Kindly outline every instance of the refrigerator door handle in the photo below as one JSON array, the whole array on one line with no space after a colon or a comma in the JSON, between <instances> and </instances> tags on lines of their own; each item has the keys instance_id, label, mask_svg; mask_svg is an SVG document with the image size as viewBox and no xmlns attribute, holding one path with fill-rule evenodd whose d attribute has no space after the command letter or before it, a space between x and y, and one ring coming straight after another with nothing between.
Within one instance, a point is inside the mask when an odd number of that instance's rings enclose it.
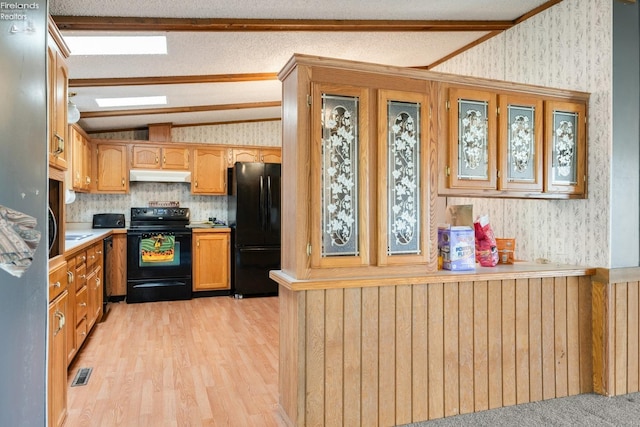
<instances>
[{"instance_id":1,"label":"refrigerator door handle","mask_svg":"<svg viewBox=\"0 0 640 427\"><path fill-rule=\"evenodd\" d=\"M271 177L270 174L267 178L267 195L266 216L266 221L267 231L271 231L271 209L272 205L271 190Z\"/></svg>"},{"instance_id":2,"label":"refrigerator door handle","mask_svg":"<svg viewBox=\"0 0 640 427\"><path fill-rule=\"evenodd\" d=\"M260 225L262 230L264 231L265 229L265 214L264 209L265 211L264 205L265 207L264 186L264 178L261 174L259 181L259 207L258 211Z\"/></svg>"}]
</instances>

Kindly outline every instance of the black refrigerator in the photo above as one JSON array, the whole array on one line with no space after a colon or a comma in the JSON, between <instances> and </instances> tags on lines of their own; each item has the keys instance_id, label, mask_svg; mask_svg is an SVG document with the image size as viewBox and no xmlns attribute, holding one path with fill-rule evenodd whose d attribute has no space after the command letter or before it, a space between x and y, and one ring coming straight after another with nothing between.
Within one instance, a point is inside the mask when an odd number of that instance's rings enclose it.
<instances>
[{"instance_id":1,"label":"black refrigerator","mask_svg":"<svg viewBox=\"0 0 640 427\"><path fill-rule=\"evenodd\" d=\"M281 172L281 165L273 163L237 162L229 171L228 181L229 185L228 219L232 232L232 256L231 269L232 291L235 298L278 295L278 284L269 278L269 270L280 270L280 257L281 227L280 210L281 192L280 188Z\"/></svg>"}]
</instances>

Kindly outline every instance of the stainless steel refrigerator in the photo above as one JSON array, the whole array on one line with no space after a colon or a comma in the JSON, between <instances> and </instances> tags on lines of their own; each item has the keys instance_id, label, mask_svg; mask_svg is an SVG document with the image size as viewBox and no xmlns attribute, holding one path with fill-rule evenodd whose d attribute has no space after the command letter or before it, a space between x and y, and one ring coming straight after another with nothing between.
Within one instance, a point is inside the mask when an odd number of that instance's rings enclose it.
<instances>
[{"instance_id":1,"label":"stainless steel refrigerator","mask_svg":"<svg viewBox=\"0 0 640 427\"><path fill-rule=\"evenodd\" d=\"M3 267L0 271L0 322L2 326L0 330L0 411L3 426L46 426L46 355L48 295L47 182L47 100L46 81L47 1L36 1L25 2L18 10L15 2L0 3L0 75L2 82L0 86L0 204L4 209L0 217L3 242L0 260ZM14 249L18 247L10 234L20 226L14 222L14 211L23 219L29 218L30 230L27 237L25 229L18 232L21 238L30 240L35 249L32 255L15 259L18 253L7 249L12 241ZM15 271L19 259L22 274Z\"/></svg>"},{"instance_id":2,"label":"stainless steel refrigerator","mask_svg":"<svg viewBox=\"0 0 640 427\"><path fill-rule=\"evenodd\" d=\"M237 162L229 171L228 182L229 186L228 219L231 229L232 251L231 270L232 292L237 297L278 295L278 285L268 277L270 270L280 269L280 232L281 228L280 209L280 181L281 177L280 164L249 162Z\"/></svg>"}]
</instances>

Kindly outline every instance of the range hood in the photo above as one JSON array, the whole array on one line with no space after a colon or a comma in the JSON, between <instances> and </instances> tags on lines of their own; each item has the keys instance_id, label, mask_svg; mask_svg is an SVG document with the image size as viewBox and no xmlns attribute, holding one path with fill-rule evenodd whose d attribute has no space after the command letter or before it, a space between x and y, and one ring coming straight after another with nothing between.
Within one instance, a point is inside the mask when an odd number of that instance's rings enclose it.
<instances>
[{"instance_id":1,"label":"range hood","mask_svg":"<svg viewBox=\"0 0 640 427\"><path fill-rule=\"evenodd\" d=\"M191 171L159 170L154 170L132 169L130 171L130 181L133 182L139 181L150 182L191 182Z\"/></svg>"}]
</instances>

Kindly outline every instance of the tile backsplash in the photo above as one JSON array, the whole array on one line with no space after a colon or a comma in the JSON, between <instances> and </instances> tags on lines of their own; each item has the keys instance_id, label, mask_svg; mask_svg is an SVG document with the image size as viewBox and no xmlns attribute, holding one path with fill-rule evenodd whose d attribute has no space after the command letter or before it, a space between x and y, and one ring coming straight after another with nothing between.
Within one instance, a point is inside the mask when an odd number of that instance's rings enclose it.
<instances>
[{"instance_id":1,"label":"tile backsplash","mask_svg":"<svg viewBox=\"0 0 640 427\"><path fill-rule=\"evenodd\" d=\"M75 202L66 205L66 214L67 222L74 223L91 223L94 213L124 213L127 224L130 219L130 208L148 206L150 201L179 201L181 207L189 207L192 221L205 221L210 217L214 217L220 220L227 221L227 196L206 196L190 194L190 183L170 183L132 182L130 186L130 194L119 195L115 194L99 194L77 193Z\"/></svg>"}]
</instances>

